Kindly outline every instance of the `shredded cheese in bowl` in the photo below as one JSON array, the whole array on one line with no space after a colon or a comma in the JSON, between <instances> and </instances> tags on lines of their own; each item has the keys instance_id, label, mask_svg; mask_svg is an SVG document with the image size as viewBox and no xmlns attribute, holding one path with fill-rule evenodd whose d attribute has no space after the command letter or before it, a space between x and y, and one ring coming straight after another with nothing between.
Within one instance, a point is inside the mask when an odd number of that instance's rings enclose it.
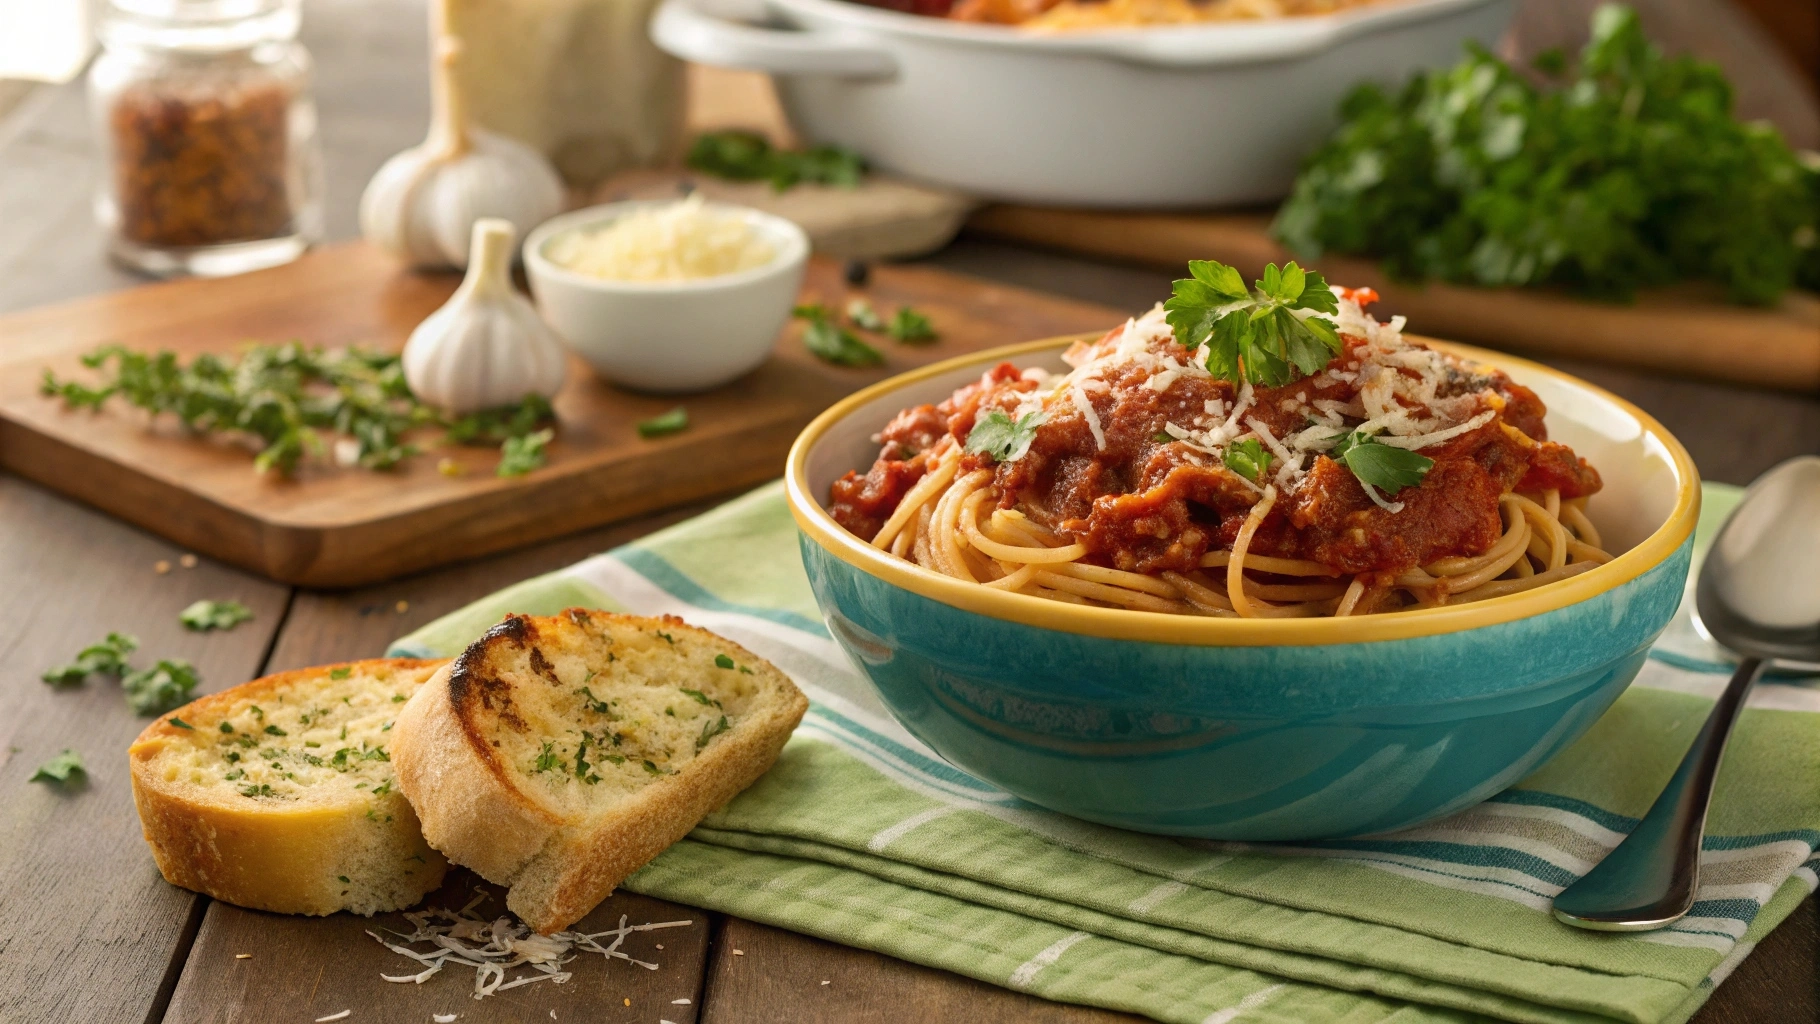
<instances>
[{"instance_id":1,"label":"shredded cheese in bowl","mask_svg":"<svg viewBox=\"0 0 1820 1024\"><path fill-rule=\"evenodd\" d=\"M706 207L697 193L677 202L640 207L608 223L572 229L549 240L542 255L555 265L575 273L600 279L633 282L681 282L734 274L764 266L777 258L777 248L744 217Z\"/></svg>"}]
</instances>

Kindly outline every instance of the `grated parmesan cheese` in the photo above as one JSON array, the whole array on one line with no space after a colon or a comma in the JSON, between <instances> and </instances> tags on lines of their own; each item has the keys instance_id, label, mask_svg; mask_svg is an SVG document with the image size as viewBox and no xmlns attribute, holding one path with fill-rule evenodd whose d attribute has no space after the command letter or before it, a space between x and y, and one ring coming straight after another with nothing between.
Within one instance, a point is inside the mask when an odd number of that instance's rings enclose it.
<instances>
[{"instance_id":1,"label":"grated parmesan cheese","mask_svg":"<svg viewBox=\"0 0 1820 1024\"><path fill-rule=\"evenodd\" d=\"M642 207L602 225L579 228L559 234L545 246L543 253L553 264L576 273L605 280L636 282L679 282L728 275L762 267L777 256L776 250L747 219L736 214L706 208L698 193L678 202Z\"/></svg>"}]
</instances>

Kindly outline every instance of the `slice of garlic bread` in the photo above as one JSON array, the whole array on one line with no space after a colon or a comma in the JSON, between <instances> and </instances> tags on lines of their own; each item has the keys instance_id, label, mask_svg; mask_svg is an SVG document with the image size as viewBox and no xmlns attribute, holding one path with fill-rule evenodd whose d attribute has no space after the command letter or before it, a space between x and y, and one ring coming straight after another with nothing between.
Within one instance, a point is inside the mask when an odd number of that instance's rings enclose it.
<instances>
[{"instance_id":1,"label":"slice of garlic bread","mask_svg":"<svg viewBox=\"0 0 1820 1024\"><path fill-rule=\"evenodd\" d=\"M784 673L734 643L673 617L643 618L575 608L550 617L509 616L463 652L410 701L397 723L394 757L401 787L417 811L430 844L495 883L509 886L508 907L535 930L548 934L579 920L632 872L689 832L705 816L767 771L807 708L807 701Z\"/></svg>"},{"instance_id":2,"label":"slice of garlic bread","mask_svg":"<svg viewBox=\"0 0 1820 1024\"><path fill-rule=\"evenodd\" d=\"M346 910L365 915L410 907L440 885L447 861L423 840L416 815L397 787L390 756L394 724L409 699L446 662L405 659L376 659L278 673L196 700L148 726L129 749L133 794L145 835L161 873L170 882L243 907L316 916Z\"/></svg>"}]
</instances>

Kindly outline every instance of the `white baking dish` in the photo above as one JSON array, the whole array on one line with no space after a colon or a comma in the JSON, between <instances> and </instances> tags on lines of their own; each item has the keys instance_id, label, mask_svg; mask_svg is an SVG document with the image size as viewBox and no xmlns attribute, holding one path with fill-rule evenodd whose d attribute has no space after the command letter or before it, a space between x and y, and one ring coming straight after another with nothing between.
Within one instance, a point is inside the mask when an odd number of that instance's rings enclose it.
<instances>
[{"instance_id":1,"label":"white baking dish","mask_svg":"<svg viewBox=\"0 0 1820 1024\"><path fill-rule=\"evenodd\" d=\"M910 15L841 0L758 0L752 21L723 15L726 0L666 0L651 21L652 38L671 54L702 63L771 72L792 124L810 141L851 146L881 170L994 199L1098 207L1190 207L1270 200L1286 194L1299 161L1331 128L1337 103L1356 82L1399 83L1416 69L1452 64L1468 39L1491 45L1513 14L1515 0L1391 0L1326 16L1053 34Z\"/></svg>"}]
</instances>

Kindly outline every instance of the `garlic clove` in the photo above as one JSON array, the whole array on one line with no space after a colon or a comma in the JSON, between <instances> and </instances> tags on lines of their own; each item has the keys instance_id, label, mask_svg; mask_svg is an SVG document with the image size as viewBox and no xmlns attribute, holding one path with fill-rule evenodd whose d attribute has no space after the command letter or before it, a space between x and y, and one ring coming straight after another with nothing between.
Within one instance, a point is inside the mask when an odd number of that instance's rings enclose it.
<instances>
[{"instance_id":1,"label":"garlic clove","mask_svg":"<svg viewBox=\"0 0 1820 1024\"><path fill-rule=\"evenodd\" d=\"M369 183L359 203L362 234L371 243L418 267L466 267L471 230L480 218L501 217L522 234L561 210L564 200L563 184L550 162L538 151L513 139L472 128L467 119L465 99L452 71L461 51L458 39L439 33L433 67L433 107L431 127L425 142L389 159ZM437 24L446 25L446 11Z\"/></svg>"},{"instance_id":2,"label":"garlic clove","mask_svg":"<svg viewBox=\"0 0 1820 1024\"><path fill-rule=\"evenodd\" d=\"M419 399L456 415L518 403L530 392L553 398L566 376L567 352L530 303L513 288L509 274L516 233L509 221L484 217L474 224L467 276L448 302L424 320L413 332L401 356L406 380Z\"/></svg>"}]
</instances>

